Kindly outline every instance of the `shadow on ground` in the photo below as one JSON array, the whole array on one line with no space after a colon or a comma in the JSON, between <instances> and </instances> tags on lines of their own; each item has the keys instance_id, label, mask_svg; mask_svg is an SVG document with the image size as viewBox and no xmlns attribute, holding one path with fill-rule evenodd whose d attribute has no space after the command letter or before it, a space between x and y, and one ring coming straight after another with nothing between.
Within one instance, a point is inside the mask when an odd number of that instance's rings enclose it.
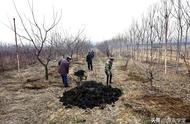
<instances>
[{"instance_id":1,"label":"shadow on ground","mask_svg":"<svg viewBox=\"0 0 190 124\"><path fill-rule=\"evenodd\" d=\"M102 107L102 105L110 104L113 103L118 100L118 99L122 94L121 90L117 88L114 88L110 86L105 86L101 83L97 83L96 81L84 81L81 86L74 88L68 91L64 92L62 97L60 97L60 102L63 102L63 105L67 107L77 106L80 108L86 109L87 108L92 108L98 106L98 107Z\"/></svg>"}]
</instances>

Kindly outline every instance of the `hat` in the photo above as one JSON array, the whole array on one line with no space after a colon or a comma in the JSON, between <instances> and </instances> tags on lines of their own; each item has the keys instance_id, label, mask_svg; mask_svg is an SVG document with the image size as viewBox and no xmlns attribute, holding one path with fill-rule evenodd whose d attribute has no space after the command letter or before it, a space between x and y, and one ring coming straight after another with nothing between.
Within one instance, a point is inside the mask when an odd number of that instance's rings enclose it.
<instances>
[{"instance_id":1,"label":"hat","mask_svg":"<svg viewBox=\"0 0 190 124\"><path fill-rule=\"evenodd\" d=\"M66 60L67 59L71 60L72 58L70 56L67 56Z\"/></svg>"},{"instance_id":2,"label":"hat","mask_svg":"<svg viewBox=\"0 0 190 124\"><path fill-rule=\"evenodd\" d=\"M108 57L110 58L108 59L113 61L115 59L112 57Z\"/></svg>"}]
</instances>

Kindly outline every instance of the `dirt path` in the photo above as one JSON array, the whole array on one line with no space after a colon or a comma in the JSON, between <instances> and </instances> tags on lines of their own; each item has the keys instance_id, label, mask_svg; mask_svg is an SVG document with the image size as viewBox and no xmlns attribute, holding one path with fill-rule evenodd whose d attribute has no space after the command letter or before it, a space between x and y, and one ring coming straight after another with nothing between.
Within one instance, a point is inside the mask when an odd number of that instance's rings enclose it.
<instances>
[{"instance_id":1,"label":"dirt path","mask_svg":"<svg viewBox=\"0 0 190 124\"><path fill-rule=\"evenodd\" d=\"M105 79L104 66L104 61L106 61L98 57L96 57L93 62L94 68L92 72L88 71L87 70L88 74L88 80L94 80L98 82L102 82L104 84L105 83Z\"/></svg>"}]
</instances>

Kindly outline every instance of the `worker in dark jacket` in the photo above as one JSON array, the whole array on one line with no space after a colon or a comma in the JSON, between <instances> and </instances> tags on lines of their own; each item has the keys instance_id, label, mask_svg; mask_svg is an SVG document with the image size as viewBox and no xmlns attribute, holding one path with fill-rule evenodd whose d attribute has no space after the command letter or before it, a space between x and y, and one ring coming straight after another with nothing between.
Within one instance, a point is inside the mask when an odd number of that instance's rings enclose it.
<instances>
[{"instance_id":1,"label":"worker in dark jacket","mask_svg":"<svg viewBox=\"0 0 190 124\"><path fill-rule=\"evenodd\" d=\"M88 65L88 70L93 71L93 67L92 62L93 56L92 58L91 52L88 52L88 55L86 57L86 61Z\"/></svg>"},{"instance_id":2,"label":"worker in dark jacket","mask_svg":"<svg viewBox=\"0 0 190 124\"><path fill-rule=\"evenodd\" d=\"M67 76L69 72L69 68L71 57L67 57L66 59L64 58L61 59L58 63L59 66L58 71L62 78L62 79L64 86L64 87L68 87L68 80Z\"/></svg>"}]
</instances>

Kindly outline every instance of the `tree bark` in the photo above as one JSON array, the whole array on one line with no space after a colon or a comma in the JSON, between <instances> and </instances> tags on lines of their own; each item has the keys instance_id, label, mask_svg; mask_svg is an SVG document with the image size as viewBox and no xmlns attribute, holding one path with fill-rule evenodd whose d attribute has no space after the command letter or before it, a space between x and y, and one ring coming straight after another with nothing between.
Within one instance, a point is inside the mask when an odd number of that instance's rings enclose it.
<instances>
[{"instance_id":1,"label":"tree bark","mask_svg":"<svg viewBox=\"0 0 190 124\"><path fill-rule=\"evenodd\" d=\"M44 66L45 70L45 79L48 80L49 79L48 70L48 65L46 65Z\"/></svg>"}]
</instances>

